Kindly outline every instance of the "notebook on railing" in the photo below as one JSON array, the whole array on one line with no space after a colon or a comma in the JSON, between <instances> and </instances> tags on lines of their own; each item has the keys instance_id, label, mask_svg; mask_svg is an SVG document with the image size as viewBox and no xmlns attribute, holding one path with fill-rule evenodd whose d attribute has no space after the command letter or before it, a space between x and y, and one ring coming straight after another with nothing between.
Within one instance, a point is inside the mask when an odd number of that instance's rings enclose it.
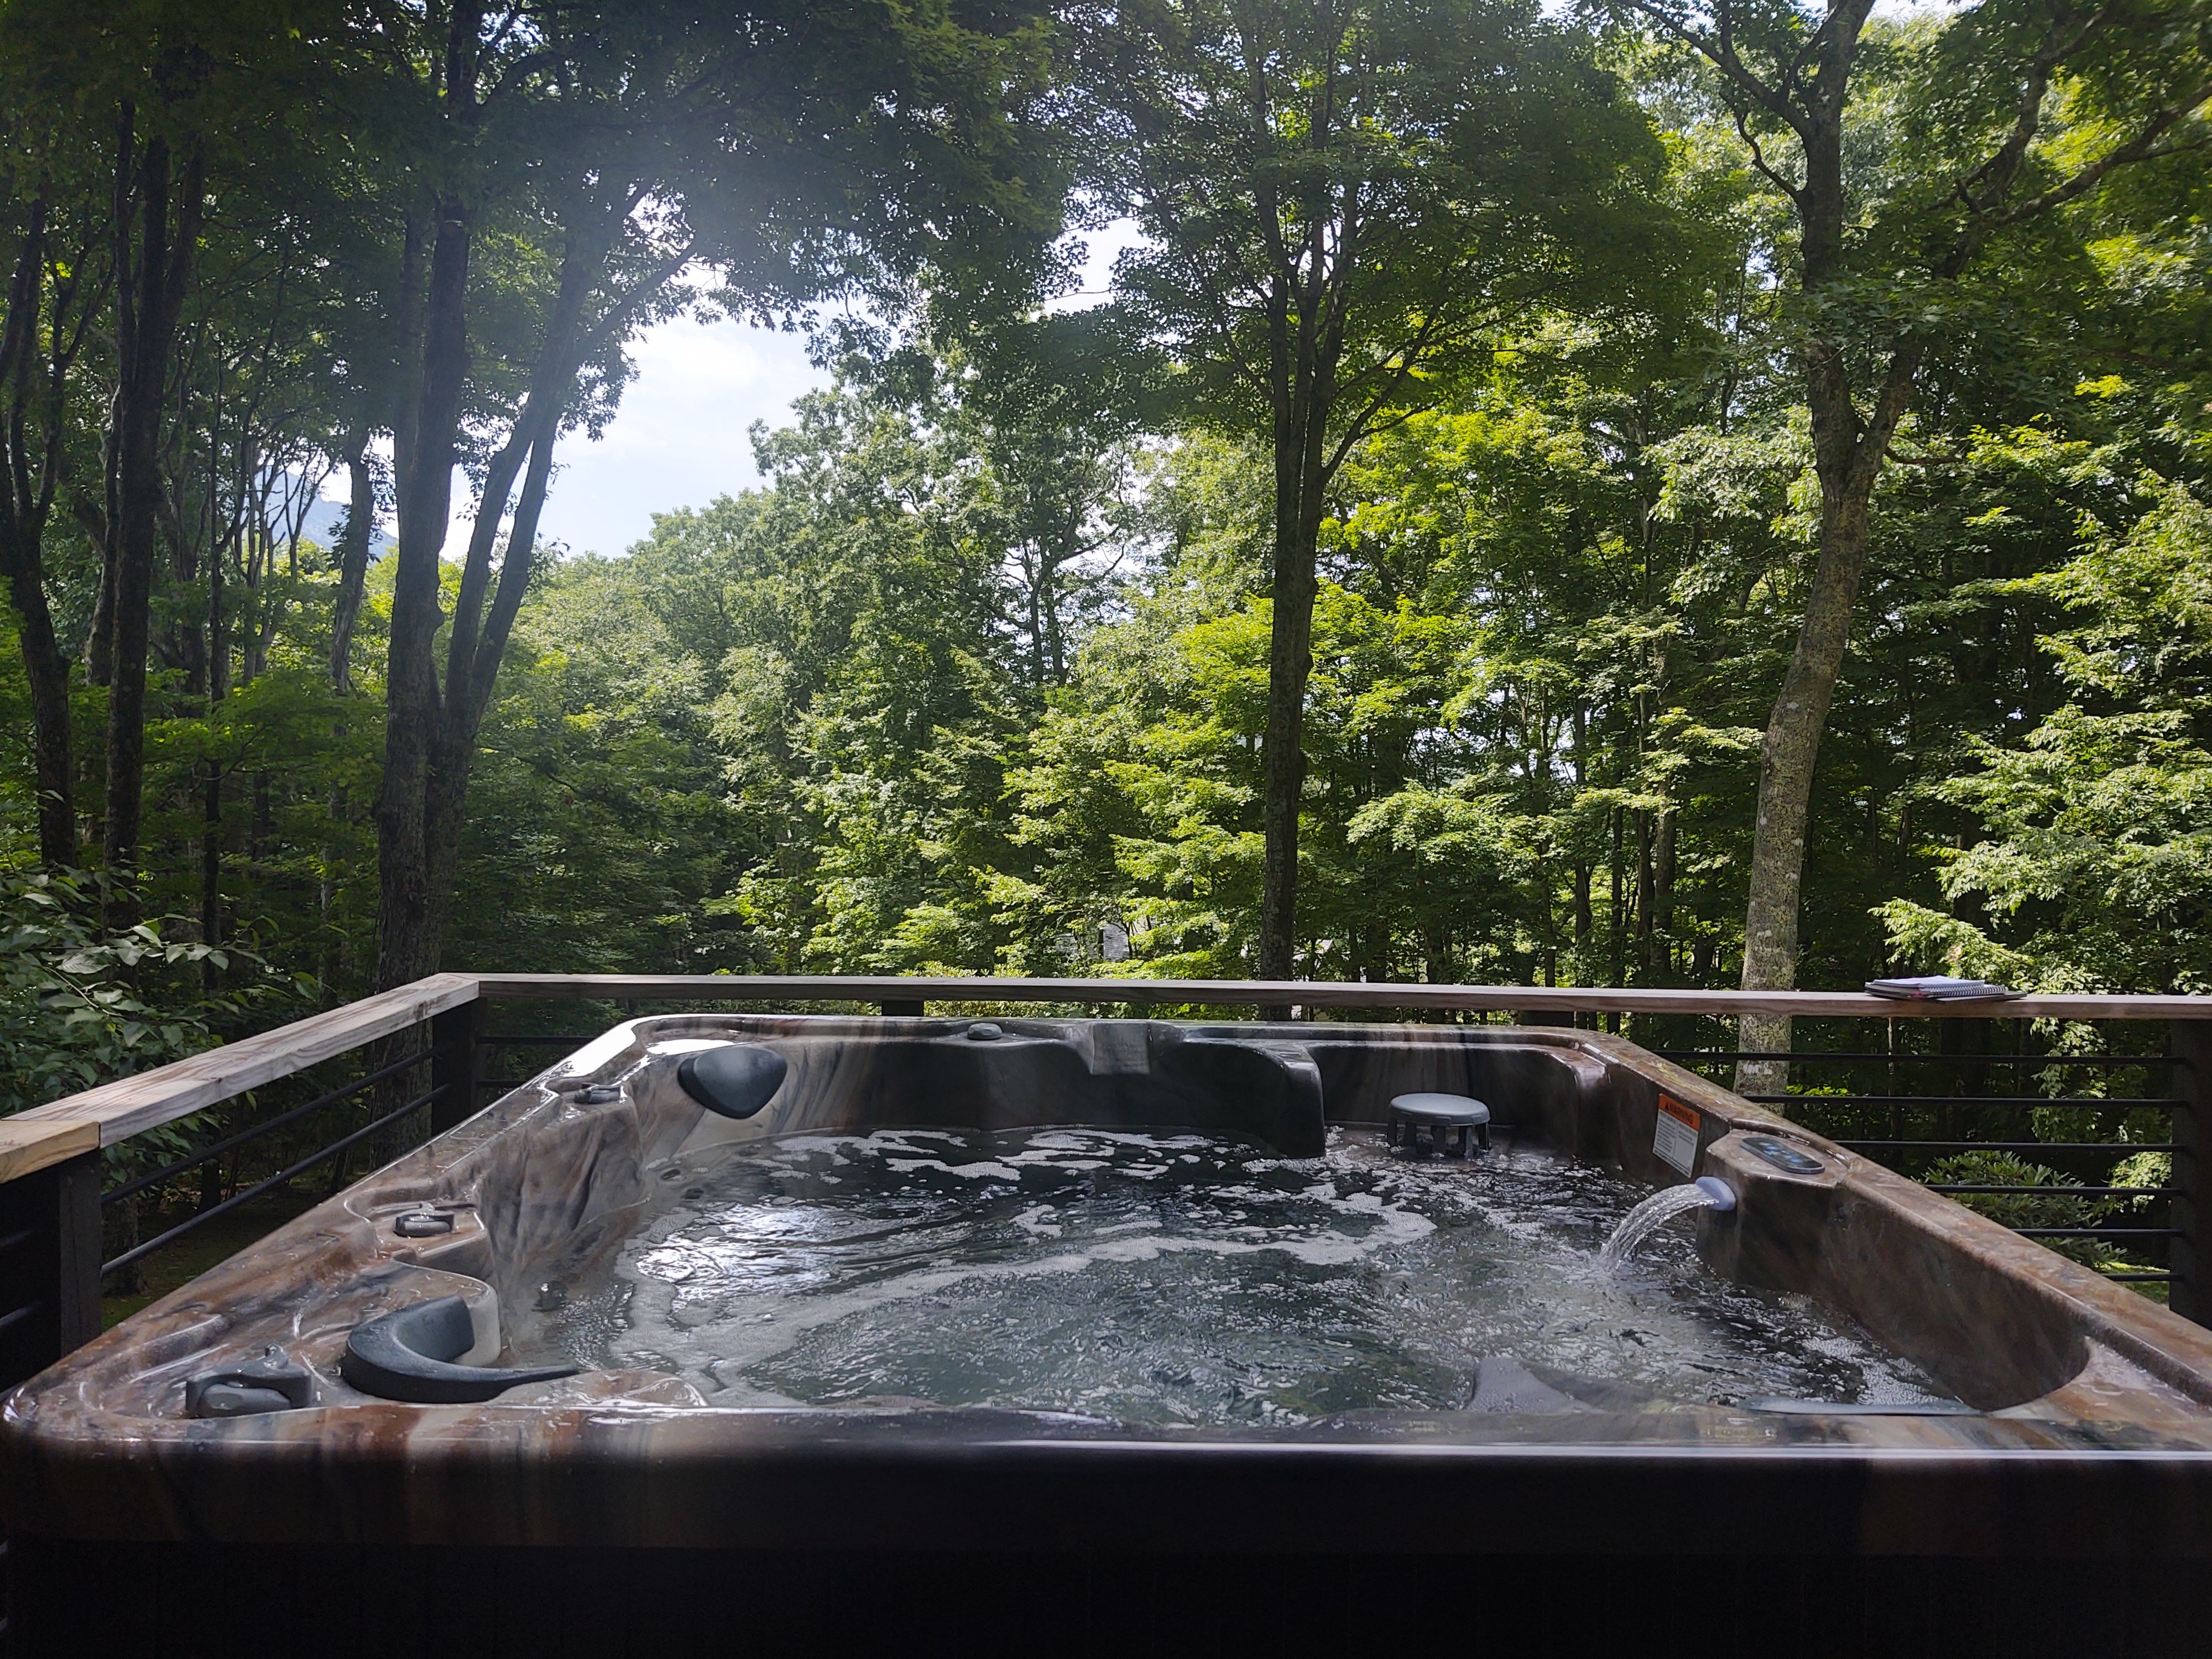
<instances>
[{"instance_id":1,"label":"notebook on railing","mask_svg":"<svg viewBox=\"0 0 2212 1659\"><path fill-rule=\"evenodd\" d=\"M1983 980L1940 975L1869 980L1863 988L1870 994L1898 1000L1978 1000L2012 999L2022 994L2002 984Z\"/></svg>"}]
</instances>

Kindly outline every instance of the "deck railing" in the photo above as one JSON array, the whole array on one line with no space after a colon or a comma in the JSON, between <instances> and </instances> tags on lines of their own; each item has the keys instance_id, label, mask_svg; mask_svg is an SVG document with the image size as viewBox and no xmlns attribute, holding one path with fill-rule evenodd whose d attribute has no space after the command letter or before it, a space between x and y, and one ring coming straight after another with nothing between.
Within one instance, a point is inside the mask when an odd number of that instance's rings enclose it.
<instances>
[{"instance_id":1,"label":"deck railing","mask_svg":"<svg viewBox=\"0 0 2212 1659\"><path fill-rule=\"evenodd\" d=\"M1954 1194L2212 1324L2212 1269L2203 1267L2212 1214L2212 1159L2198 1155L2212 1127L2212 998L2054 996L1980 1003L1899 1003L1862 994L1353 983L915 977L444 974L0 1120L0 1386L27 1378L99 1332L103 1285L113 1286L219 1218L237 1222L313 1176L336 1192L353 1158L386 1158L456 1123L592 1033L578 1028L669 1005L872 1007L887 1016L1036 1004L1060 1010L1223 1015L1289 1006L1297 1018L1406 1018L1577 1024L1622 1032L1666 1057L1729 1083L1738 1060L1787 1060L1792 1088L1755 1097L1856 1151ZM1735 1017L1753 1012L1791 1015L1797 1044L1788 1055L1745 1054L1733 1046ZM2164 1178L2114 1182L2118 1158L2164 1153L2171 1164Z\"/></svg>"}]
</instances>

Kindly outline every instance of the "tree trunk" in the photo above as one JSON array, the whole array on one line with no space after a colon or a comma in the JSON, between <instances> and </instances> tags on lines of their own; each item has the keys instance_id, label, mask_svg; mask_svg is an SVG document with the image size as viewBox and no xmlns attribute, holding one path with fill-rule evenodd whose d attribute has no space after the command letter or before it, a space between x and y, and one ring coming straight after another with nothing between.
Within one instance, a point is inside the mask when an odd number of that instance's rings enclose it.
<instances>
[{"instance_id":1,"label":"tree trunk","mask_svg":"<svg viewBox=\"0 0 2212 1659\"><path fill-rule=\"evenodd\" d=\"M385 989L434 971L439 942L431 912L432 889L426 833L440 703L434 654L435 638L443 624L440 578L455 459L455 436L466 368L465 303L473 217L458 198L441 202L426 306L419 398L408 423L416 441L395 459L398 540L387 663L387 710L384 778L375 814L379 830L378 986Z\"/></svg>"},{"instance_id":2,"label":"tree trunk","mask_svg":"<svg viewBox=\"0 0 2212 1659\"><path fill-rule=\"evenodd\" d=\"M1766 727L1747 900L1741 988L1748 991L1795 988L1800 907L1809 802L1820 741L1849 636L1869 538L1870 499L1891 440L1909 400L1923 349L1906 336L1895 343L1870 415L1861 416L1844 347L1833 338L1814 338L1804 347L1802 358L1821 508L1815 566L1793 656ZM1809 106L1798 129L1804 158L1803 182L1793 193L1801 233L1801 289L1818 297L1846 276L1843 131L1850 66L1869 0L1847 0L1832 21ZM1738 1022L1739 1050L1786 1054L1791 1047L1790 1022L1783 1016L1745 1015ZM1738 1091L1778 1094L1786 1087L1787 1060L1739 1060L1735 1080Z\"/></svg>"},{"instance_id":3,"label":"tree trunk","mask_svg":"<svg viewBox=\"0 0 2212 1659\"><path fill-rule=\"evenodd\" d=\"M1274 534L1268 696L1264 741L1263 823L1265 842L1257 975L1262 981L1294 978L1299 820L1308 760L1303 750L1304 702L1310 677L1318 536L1328 477L1326 445L1339 342L1319 333L1310 295L1294 333L1286 315L1278 313L1274 451Z\"/></svg>"},{"instance_id":4,"label":"tree trunk","mask_svg":"<svg viewBox=\"0 0 2212 1659\"><path fill-rule=\"evenodd\" d=\"M167 353L158 324L161 295L167 285L169 162L166 143L157 138L145 147L134 198L140 224L133 312L137 322L121 362L112 416L116 459L116 501L111 518L112 579L107 586L110 694L106 743L106 790L103 860L112 878L128 883L137 859L143 788L143 707L151 590L161 490L158 444ZM130 908L120 886L110 890L111 913Z\"/></svg>"},{"instance_id":5,"label":"tree trunk","mask_svg":"<svg viewBox=\"0 0 2212 1659\"><path fill-rule=\"evenodd\" d=\"M0 327L0 383L8 390L9 404L0 444L5 477L0 478L0 568L18 618L19 643L30 695L41 861L51 869L73 862L76 845L67 661L59 650L44 586L42 531L51 503L59 433L48 432L45 465L35 467L26 453L33 363L45 301L46 198L43 190L30 204L9 291L4 327ZM49 424L58 423L58 407L49 410Z\"/></svg>"},{"instance_id":6,"label":"tree trunk","mask_svg":"<svg viewBox=\"0 0 2212 1659\"><path fill-rule=\"evenodd\" d=\"M73 862L76 845L67 662L59 649L44 586L42 532L46 504L32 484L29 458L23 454L31 362L44 301L44 193L32 203L10 289L4 330L0 330L0 377L11 394L7 431L0 438L5 447L6 478L0 482L0 574L4 574L18 621L19 643L30 695L41 861L52 869Z\"/></svg>"},{"instance_id":7,"label":"tree trunk","mask_svg":"<svg viewBox=\"0 0 2212 1659\"><path fill-rule=\"evenodd\" d=\"M1547 858L1539 863L1539 889L1541 895L1541 982L1547 987L1555 987L1558 982L1558 949L1555 897L1555 878Z\"/></svg>"},{"instance_id":8,"label":"tree trunk","mask_svg":"<svg viewBox=\"0 0 2212 1659\"><path fill-rule=\"evenodd\" d=\"M1050 685L1063 685L1066 678L1065 636L1060 607L1061 597L1059 592L1058 571L1075 556L1072 554L1044 563L1042 615L1046 633L1046 660Z\"/></svg>"},{"instance_id":9,"label":"tree trunk","mask_svg":"<svg viewBox=\"0 0 2212 1659\"><path fill-rule=\"evenodd\" d=\"M1030 642L1030 665L1033 686L1042 688L1047 682L1044 635L1042 618L1042 555L1041 550L1030 568L1027 597L1028 628Z\"/></svg>"},{"instance_id":10,"label":"tree trunk","mask_svg":"<svg viewBox=\"0 0 2212 1659\"><path fill-rule=\"evenodd\" d=\"M32 710L32 737L41 861L52 870L74 865L77 856L76 754L70 703L70 659L60 645L45 586L44 533L65 471L69 377L106 291L107 276L87 275L94 262L88 246L56 250L51 245L44 187L29 204L0 340L0 386L6 388L7 410L0 427L0 568L18 618L18 632ZM81 495L84 515L99 523L100 544L105 544L105 523Z\"/></svg>"},{"instance_id":11,"label":"tree trunk","mask_svg":"<svg viewBox=\"0 0 2212 1659\"><path fill-rule=\"evenodd\" d=\"M394 426L398 540L387 672L386 763L376 815L379 833L378 985L388 988L434 970L455 875L475 739L531 575L538 520L550 475L551 454L581 362L612 337L679 271L689 256L680 249L649 268L583 330L586 304L606 276L608 255L646 191L641 185L594 203L572 204L556 295L508 441L488 461L451 618L441 611L441 569L469 359L466 325L475 206L451 187L439 198L421 312L419 374L408 363L412 395ZM459 0L449 9L443 105L454 137L465 143L477 118L484 4ZM523 481L495 580L492 556L519 474ZM414 284L403 280L399 336L409 337ZM434 656L439 631L448 623L442 685Z\"/></svg>"},{"instance_id":12,"label":"tree trunk","mask_svg":"<svg viewBox=\"0 0 2212 1659\"><path fill-rule=\"evenodd\" d=\"M368 433L358 428L347 438L345 459L349 471L349 494L347 520L338 539L338 586L334 605L330 670L332 688L341 695L351 692L350 653L365 587L365 580L374 528L375 499L374 480L366 453Z\"/></svg>"},{"instance_id":13,"label":"tree trunk","mask_svg":"<svg viewBox=\"0 0 2212 1659\"><path fill-rule=\"evenodd\" d=\"M116 885L110 890L109 919L118 925L136 919L128 884L137 860L143 792L144 700L151 595L162 489L159 441L169 358L198 233L205 167L204 146L195 143L186 155L172 227L170 155L165 141L155 137L143 147L135 193L140 242L135 278L118 286L135 288L127 346L120 363L113 415L117 461L116 510L112 528L114 557L110 644L111 688L106 737L106 786L103 860Z\"/></svg>"},{"instance_id":14,"label":"tree trunk","mask_svg":"<svg viewBox=\"0 0 2212 1659\"><path fill-rule=\"evenodd\" d=\"M529 444L528 464L516 502L496 592L479 639L465 663L458 658L450 664L446 689L445 717L425 811L431 937L435 946L454 888L476 740L509 634L533 564L537 527L548 487L559 410L567 402L564 386L547 409L526 404L520 424ZM563 356L568 345L557 320L546 353ZM503 482L490 499L495 522L507 495ZM462 617L456 615L455 633L461 633Z\"/></svg>"},{"instance_id":15,"label":"tree trunk","mask_svg":"<svg viewBox=\"0 0 2212 1659\"><path fill-rule=\"evenodd\" d=\"M92 614L83 652L87 682L92 685L106 686L111 684L115 579L114 519L112 514L105 516L100 544L101 560ZM109 440L112 443L114 431L111 423Z\"/></svg>"},{"instance_id":16,"label":"tree trunk","mask_svg":"<svg viewBox=\"0 0 2212 1659\"><path fill-rule=\"evenodd\" d=\"M221 762L210 757L206 764L203 809L201 924L203 943L213 947L221 942L221 892L223 770ZM210 726L216 706L228 696L230 688L229 653L224 612L224 553L218 539L210 545L208 560L207 691ZM204 964L205 988L211 993L220 985L220 972L210 960Z\"/></svg>"},{"instance_id":17,"label":"tree trunk","mask_svg":"<svg viewBox=\"0 0 2212 1659\"><path fill-rule=\"evenodd\" d=\"M1625 905L1623 848L1623 810L1616 805L1610 813L1608 922L1609 969L1608 983L1617 987L1623 982L1625 969Z\"/></svg>"},{"instance_id":18,"label":"tree trunk","mask_svg":"<svg viewBox=\"0 0 2212 1659\"><path fill-rule=\"evenodd\" d=\"M551 450L573 387L585 301L604 270L608 240L575 235L563 258L561 286L523 404L507 442L489 463L448 631L447 670L441 689L433 653L441 622L439 568L459 413L469 242L466 218L455 210L443 216L433 261L414 456L400 498L401 531L388 671L386 775L377 811L380 845L379 985L388 988L434 970L457 865L475 738L531 574L538 521L550 476ZM494 544L519 472L525 475L495 584L491 572Z\"/></svg>"},{"instance_id":19,"label":"tree trunk","mask_svg":"<svg viewBox=\"0 0 2212 1659\"><path fill-rule=\"evenodd\" d=\"M1868 542L1869 502L1892 439L1914 391L1927 343L1907 328L1891 337L1879 383L1853 391L1850 362L1881 354L1832 334L1814 336L1802 356L1821 506L1816 567L1793 658L1766 728L1746 915L1742 987L1747 990L1794 989L1809 801L1820 738L1845 648ZM1838 310L1872 326L1878 320L1839 284L1849 276L1844 131L1856 54L1874 0L1828 0L1820 28L1808 36L1791 35L1784 80L1763 81L1732 40L1729 9L1717 9L1713 33L1699 38L1677 28L1730 82L1751 163L1792 202L1798 224L1803 315L1817 328L1822 313ZM1981 165L1934 197L1964 206L1966 216L1929 265L1937 283L1954 283L1996 228L2025 222L2083 196L2115 168L2169 152L2160 140L2203 107L2208 92L2192 78L2181 95L2060 184L2007 207L2039 131L2057 66L2079 52L2102 50L2097 37L2118 24L2107 7L2042 35L2033 59L2020 63L2022 95L2008 135ZM1794 131L1802 169L1796 183L1768 167L1744 119L1747 108L1759 108ZM1786 1018L1747 1015L1738 1023L1741 1048L1787 1054L1791 1034ZM1787 1060L1744 1060L1736 1070L1739 1090L1780 1093Z\"/></svg>"},{"instance_id":20,"label":"tree trunk","mask_svg":"<svg viewBox=\"0 0 2212 1659\"><path fill-rule=\"evenodd\" d=\"M74 863L76 848L68 659L58 646L43 586L40 552L34 543L31 547L0 550L18 623L19 641L32 702L33 757L39 799L39 835L41 862L52 870Z\"/></svg>"},{"instance_id":21,"label":"tree trunk","mask_svg":"<svg viewBox=\"0 0 2212 1659\"><path fill-rule=\"evenodd\" d=\"M212 947L221 943L221 872L222 814L222 770L219 763L211 759L207 763L204 786L200 919L202 943ZM211 959L204 963L204 988L212 992L219 984L219 971Z\"/></svg>"},{"instance_id":22,"label":"tree trunk","mask_svg":"<svg viewBox=\"0 0 2212 1659\"><path fill-rule=\"evenodd\" d=\"M1256 977L1285 981L1294 977L1299 811L1308 763L1302 747L1304 702L1311 671L1311 629L1315 596L1316 540L1303 534L1304 514L1293 485L1287 492L1279 486L1273 585L1269 684L1264 738L1263 817L1265 851Z\"/></svg>"},{"instance_id":23,"label":"tree trunk","mask_svg":"<svg viewBox=\"0 0 2212 1659\"><path fill-rule=\"evenodd\" d=\"M550 479L554 434L548 428L529 437L527 471L516 504L496 595L479 639L465 659L453 661L425 736L421 789L413 820L420 828L409 853L408 886L395 896L388 878L380 884L379 982L387 988L436 970L443 925L453 891L477 735L534 556L535 531ZM484 511L496 522L507 496L504 486L487 490ZM383 929L388 915L402 930L389 943ZM544 426L557 425L558 404ZM522 426L537 427L526 408ZM380 805L380 831L386 819Z\"/></svg>"},{"instance_id":24,"label":"tree trunk","mask_svg":"<svg viewBox=\"0 0 2212 1659\"><path fill-rule=\"evenodd\" d=\"M1810 799L1819 749L1847 642L1867 545L1871 469L1856 498L1823 503L1819 554L1793 658L1765 729L1747 898L1741 986L1746 990L1789 989L1796 986L1800 903ZM1791 1043L1791 1024L1787 1015L1746 1014L1739 1019L1739 1048L1786 1054ZM1788 1061L1742 1060L1738 1062L1735 1085L1740 1093L1783 1093Z\"/></svg>"},{"instance_id":25,"label":"tree trunk","mask_svg":"<svg viewBox=\"0 0 2212 1659\"><path fill-rule=\"evenodd\" d=\"M1651 813L1641 808L1636 810L1637 884L1635 896L1635 932L1638 944L1637 960L1640 981L1648 976L1653 966L1656 884Z\"/></svg>"},{"instance_id":26,"label":"tree trunk","mask_svg":"<svg viewBox=\"0 0 2212 1659\"><path fill-rule=\"evenodd\" d=\"M101 563L84 654L88 682L106 687L112 681L118 526L121 513L119 457L125 384L135 356L137 308L132 276L131 240L135 174L138 161L135 143L135 110L125 101L118 112L110 222L115 295L117 383L102 442L102 489L100 544Z\"/></svg>"}]
</instances>

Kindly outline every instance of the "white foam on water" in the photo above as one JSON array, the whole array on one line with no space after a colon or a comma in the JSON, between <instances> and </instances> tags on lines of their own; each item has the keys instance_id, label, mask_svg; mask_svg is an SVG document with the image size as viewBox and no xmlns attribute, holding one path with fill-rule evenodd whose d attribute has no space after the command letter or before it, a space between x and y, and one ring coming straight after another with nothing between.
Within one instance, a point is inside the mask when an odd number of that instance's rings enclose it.
<instances>
[{"instance_id":1,"label":"white foam on water","mask_svg":"<svg viewBox=\"0 0 2212 1659\"><path fill-rule=\"evenodd\" d=\"M1146 1422L1294 1424L1355 1408L1457 1409L1468 1404L1481 1358L1505 1356L1673 1399L1728 1403L1753 1395L1893 1401L1936 1397L1927 1379L1818 1304L1717 1279L1672 1232L1652 1238L1624 1279L1600 1271L1595 1252L1644 1191L1588 1165L1505 1146L1469 1161L1403 1162L1364 1135L1334 1133L1324 1159L1286 1160L1206 1138L1060 1128L1000 1136L911 1129L722 1145L654 1185L663 1208L596 1266L580 1263L566 1306L517 1338L567 1351L586 1365L641 1364L676 1372L727 1406L829 1405L883 1398L1025 1407Z\"/></svg>"}]
</instances>

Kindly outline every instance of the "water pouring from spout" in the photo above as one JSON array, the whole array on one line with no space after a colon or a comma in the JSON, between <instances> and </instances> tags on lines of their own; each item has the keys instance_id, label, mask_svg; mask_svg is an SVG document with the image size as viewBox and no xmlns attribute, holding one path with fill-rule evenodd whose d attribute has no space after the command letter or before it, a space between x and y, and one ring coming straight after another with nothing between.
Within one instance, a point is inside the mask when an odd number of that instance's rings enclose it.
<instances>
[{"instance_id":1,"label":"water pouring from spout","mask_svg":"<svg viewBox=\"0 0 2212 1659\"><path fill-rule=\"evenodd\" d=\"M1652 1234L1674 1217L1699 1209L1733 1210L1736 1201L1734 1191L1717 1177L1707 1176L1688 1183L1663 1188L1641 1202L1623 1219L1600 1254L1600 1265L1607 1271L1617 1271Z\"/></svg>"}]
</instances>

